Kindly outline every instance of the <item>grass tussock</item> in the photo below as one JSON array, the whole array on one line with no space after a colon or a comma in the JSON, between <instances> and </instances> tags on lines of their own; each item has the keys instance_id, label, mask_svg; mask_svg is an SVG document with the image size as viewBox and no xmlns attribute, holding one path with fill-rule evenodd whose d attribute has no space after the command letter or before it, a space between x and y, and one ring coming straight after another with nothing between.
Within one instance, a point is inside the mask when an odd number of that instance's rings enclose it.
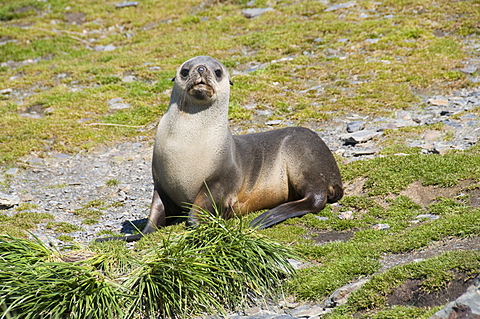
<instances>
[{"instance_id":1,"label":"grass tussock","mask_svg":"<svg viewBox=\"0 0 480 319\"><path fill-rule=\"evenodd\" d=\"M127 250L122 243L102 243L92 246L96 253L83 251L77 259L72 251L66 254L54 250L37 239L31 240L5 236L0 237L0 318L119 318L165 318L188 317L199 313L224 312L244 305L253 297L272 297L277 295L281 283L294 272L287 259L296 257L289 249L264 238L245 226L238 220L225 221L215 217L209 217L197 229L163 235L158 243L150 243L149 248L132 252Z\"/></svg>"}]
</instances>

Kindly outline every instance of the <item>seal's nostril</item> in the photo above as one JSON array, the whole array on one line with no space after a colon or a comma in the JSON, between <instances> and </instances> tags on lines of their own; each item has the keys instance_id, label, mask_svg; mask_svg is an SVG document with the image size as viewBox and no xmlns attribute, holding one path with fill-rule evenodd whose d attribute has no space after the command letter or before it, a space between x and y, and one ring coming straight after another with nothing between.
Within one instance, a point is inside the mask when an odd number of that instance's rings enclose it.
<instances>
[{"instance_id":1,"label":"seal's nostril","mask_svg":"<svg viewBox=\"0 0 480 319\"><path fill-rule=\"evenodd\" d=\"M199 66L197 69L198 72L201 73L205 72L206 68L203 66Z\"/></svg>"}]
</instances>

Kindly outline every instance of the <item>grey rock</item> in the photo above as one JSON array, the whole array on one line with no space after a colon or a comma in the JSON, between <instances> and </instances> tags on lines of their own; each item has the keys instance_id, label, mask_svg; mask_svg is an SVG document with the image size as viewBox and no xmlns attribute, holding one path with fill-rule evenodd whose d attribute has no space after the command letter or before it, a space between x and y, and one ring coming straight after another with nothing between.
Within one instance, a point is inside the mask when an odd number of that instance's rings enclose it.
<instances>
[{"instance_id":1,"label":"grey rock","mask_svg":"<svg viewBox=\"0 0 480 319\"><path fill-rule=\"evenodd\" d=\"M116 47L112 44L108 44L110 45L102 46L98 46L94 47L94 50L97 51L112 51L116 49Z\"/></svg>"},{"instance_id":2,"label":"grey rock","mask_svg":"<svg viewBox=\"0 0 480 319\"><path fill-rule=\"evenodd\" d=\"M467 318L476 319L480 318L480 276L475 279L473 284L468 288L466 292L454 301L447 304L444 308L433 315L430 319L454 319Z\"/></svg>"},{"instance_id":3,"label":"grey rock","mask_svg":"<svg viewBox=\"0 0 480 319\"><path fill-rule=\"evenodd\" d=\"M139 3L135 1L131 1L133 2L127 2L119 3L114 6L117 8L122 8L134 6L134 7L138 6Z\"/></svg>"},{"instance_id":4,"label":"grey rock","mask_svg":"<svg viewBox=\"0 0 480 319\"><path fill-rule=\"evenodd\" d=\"M383 133L371 130L364 130L360 131L348 134L345 134L339 137L346 143L344 144L354 145L356 144L365 142L370 140L376 137L378 137Z\"/></svg>"},{"instance_id":5,"label":"grey rock","mask_svg":"<svg viewBox=\"0 0 480 319\"><path fill-rule=\"evenodd\" d=\"M377 224L371 227L375 230L389 230L390 228L391 227L387 224Z\"/></svg>"},{"instance_id":6,"label":"grey rock","mask_svg":"<svg viewBox=\"0 0 480 319\"><path fill-rule=\"evenodd\" d=\"M472 74L476 72L477 72L480 67L476 65L468 65L467 67L463 68L460 69L460 71L466 74Z\"/></svg>"},{"instance_id":7,"label":"grey rock","mask_svg":"<svg viewBox=\"0 0 480 319\"><path fill-rule=\"evenodd\" d=\"M363 156L373 155L379 151L379 149L363 149L361 150L355 150L352 152L352 156L356 157Z\"/></svg>"},{"instance_id":8,"label":"grey rock","mask_svg":"<svg viewBox=\"0 0 480 319\"><path fill-rule=\"evenodd\" d=\"M122 82L128 83L133 82L136 80L136 77L132 75L128 75L121 78Z\"/></svg>"},{"instance_id":9,"label":"grey rock","mask_svg":"<svg viewBox=\"0 0 480 319\"><path fill-rule=\"evenodd\" d=\"M0 94L7 95L12 93L14 91L10 88L8 88L6 89L0 90Z\"/></svg>"},{"instance_id":10,"label":"grey rock","mask_svg":"<svg viewBox=\"0 0 480 319\"><path fill-rule=\"evenodd\" d=\"M266 12L275 10L272 8L252 8L250 9L246 9L242 10L242 14L247 18L255 18L265 13Z\"/></svg>"},{"instance_id":11,"label":"grey rock","mask_svg":"<svg viewBox=\"0 0 480 319\"><path fill-rule=\"evenodd\" d=\"M123 99L119 98L116 98L112 99L107 102L110 108L110 109L114 110L130 108L131 106L130 104L123 101Z\"/></svg>"},{"instance_id":12,"label":"grey rock","mask_svg":"<svg viewBox=\"0 0 480 319\"><path fill-rule=\"evenodd\" d=\"M352 293L360 288L367 282L368 282L369 278L363 278L356 282L350 283L340 288L335 291L325 300L324 304L326 308L333 308L341 305L346 304L348 298Z\"/></svg>"},{"instance_id":13,"label":"grey rock","mask_svg":"<svg viewBox=\"0 0 480 319\"><path fill-rule=\"evenodd\" d=\"M365 128L365 122L363 121L352 121L354 122L349 122L346 129L348 133L351 133L362 130Z\"/></svg>"},{"instance_id":14,"label":"grey rock","mask_svg":"<svg viewBox=\"0 0 480 319\"><path fill-rule=\"evenodd\" d=\"M5 173L5 175L11 175L13 176L17 174L19 170L19 168L12 168L8 169Z\"/></svg>"},{"instance_id":15,"label":"grey rock","mask_svg":"<svg viewBox=\"0 0 480 319\"><path fill-rule=\"evenodd\" d=\"M291 315L294 317L304 317L308 318L310 317L319 316L328 312L330 312L330 310L325 310L325 308L321 305L317 305L319 306L307 307L302 307L293 311L292 311Z\"/></svg>"},{"instance_id":16,"label":"grey rock","mask_svg":"<svg viewBox=\"0 0 480 319\"><path fill-rule=\"evenodd\" d=\"M419 220L421 219L424 219L435 220L440 218L440 216L432 214L421 214L419 215L418 215L414 218Z\"/></svg>"},{"instance_id":17,"label":"grey rock","mask_svg":"<svg viewBox=\"0 0 480 319\"><path fill-rule=\"evenodd\" d=\"M428 100L428 103L435 106L448 106L448 99L442 98L433 98Z\"/></svg>"},{"instance_id":18,"label":"grey rock","mask_svg":"<svg viewBox=\"0 0 480 319\"><path fill-rule=\"evenodd\" d=\"M0 193L0 209L7 209L19 204L20 203L20 199L17 195L13 195L2 193Z\"/></svg>"},{"instance_id":19,"label":"grey rock","mask_svg":"<svg viewBox=\"0 0 480 319\"><path fill-rule=\"evenodd\" d=\"M323 11L327 12L334 11L341 9L349 8L354 6L357 4L356 1L348 1L350 2L341 3L329 6L328 8Z\"/></svg>"},{"instance_id":20,"label":"grey rock","mask_svg":"<svg viewBox=\"0 0 480 319\"><path fill-rule=\"evenodd\" d=\"M264 124L267 125L278 125L282 123L282 120L271 120L269 121L268 121Z\"/></svg>"},{"instance_id":21,"label":"grey rock","mask_svg":"<svg viewBox=\"0 0 480 319\"><path fill-rule=\"evenodd\" d=\"M367 39L363 42L365 42L369 44L373 44L377 43L380 39L376 38L374 39Z\"/></svg>"},{"instance_id":22,"label":"grey rock","mask_svg":"<svg viewBox=\"0 0 480 319\"><path fill-rule=\"evenodd\" d=\"M349 210L351 211L339 212L338 217L339 219L346 220L351 220L354 218L354 214L353 211Z\"/></svg>"}]
</instances>

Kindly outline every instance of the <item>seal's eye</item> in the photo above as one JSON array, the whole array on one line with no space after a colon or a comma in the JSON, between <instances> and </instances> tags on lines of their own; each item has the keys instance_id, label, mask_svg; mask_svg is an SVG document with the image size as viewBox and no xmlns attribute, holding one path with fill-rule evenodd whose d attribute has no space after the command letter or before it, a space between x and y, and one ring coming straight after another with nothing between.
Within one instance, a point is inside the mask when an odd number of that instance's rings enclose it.
<instances>
[{"instance_id":1,"label":"seal's eye","mask_svg":"<svg viewBox=\"0 0 480 319\"><path fill-rule=\"evenodd\" d=\"M217 69L216 71L215 69L215 73L218 78L220 78L221 77L223 73L221 69Z\"/></svg>"},{"instance_id":2,"label":"seal's eye","mask_svg":"<svg viewBox=\"0 0 480 319\"><path fill-rule=\"evenodd\" d=\"M184 77L188 76L189 72L189 69L182 69L180 72L180 74Z\"/></svg>"}]
</instances>

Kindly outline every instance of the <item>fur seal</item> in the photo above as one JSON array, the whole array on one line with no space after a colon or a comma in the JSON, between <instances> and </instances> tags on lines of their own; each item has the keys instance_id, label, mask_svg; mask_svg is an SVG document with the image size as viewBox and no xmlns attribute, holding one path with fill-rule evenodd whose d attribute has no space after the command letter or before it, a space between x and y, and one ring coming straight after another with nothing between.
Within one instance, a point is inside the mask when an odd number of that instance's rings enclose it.
<instances>
[{"instance_id":1,"label":"fur seal","mask_svg":"<svg viewBox=\"0 0 480 319\"><path fill-rule=\"evenodd\" d=\"M154 184L154 190L148 222L141 234L123 237L102 238L98 240L120 240L133 241L168 224L177 216L187 216L190 224L199 222L195 206L211 211L215 204L223 208L221 212L223 218L229 218L236 214L243 215L257 210L270 209L252 221L251 226L261 228L270 227L287 219L322 210L326 204L338 201L343 195L342 181L338 166L330 150L316 133L306 128L292 127L259 133L232 136L229 128L228 111L231 81L226 67L211 56L198 56L183 63L177 71L168 109L158 124L153 153L152 167Z\"/></svg>"}]
</instances>

